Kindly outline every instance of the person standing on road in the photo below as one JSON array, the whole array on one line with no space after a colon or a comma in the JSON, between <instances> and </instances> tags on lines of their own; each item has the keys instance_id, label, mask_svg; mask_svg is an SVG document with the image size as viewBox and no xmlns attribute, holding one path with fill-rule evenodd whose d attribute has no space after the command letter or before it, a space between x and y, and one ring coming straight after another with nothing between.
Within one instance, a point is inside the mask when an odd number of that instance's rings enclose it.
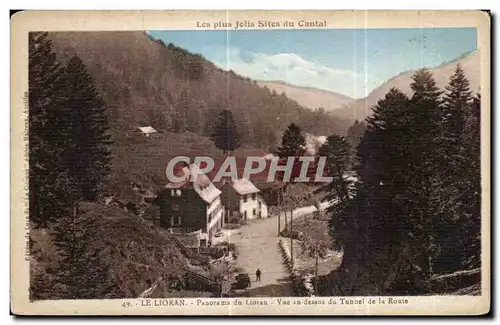
<instances>
[{"instance_id":1,"label":"person standing on road","mask_svg":"<svg viewBox=\"0 0 500 325\"><path fill-rule=\"evenodd\" d=\"M256 281L260 282L261 280L261 271L259 267L256 272Z\"/></svg>"}]
</instances>

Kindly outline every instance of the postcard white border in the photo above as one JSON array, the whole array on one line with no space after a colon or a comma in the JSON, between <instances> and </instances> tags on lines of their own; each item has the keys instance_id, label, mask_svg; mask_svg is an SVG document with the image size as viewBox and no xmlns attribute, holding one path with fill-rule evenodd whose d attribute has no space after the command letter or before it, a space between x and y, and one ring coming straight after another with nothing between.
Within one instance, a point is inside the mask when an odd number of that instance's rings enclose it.
<instances>
[{"instance_id":1,"label":"postcard white border","mask_svg":"<svg viewBox=\"0 0 500 325\"><path fill-rule=\"evenodd\" d=\"M11 20L11 309L13 313L27 315L324 315L475 315L487 313L490 308L490 169L490 20L488 13L477 11L382 11L298 11L294 10L280 11L169 11L150 10L146 11L28 11L16 13ZM483 193L482 214L482 296L423 296L405 297L410 304L384 305L379 304L349 305L321 305L312 307L307 305L292 305L284 307L276 305L277 298L250 298L254 300L267 300L275 303L267 306L254 305L228 306L201 306L197 304L198 298L185 298L185 307L154 307L142 306L145 300L58 300L29 302L28 296L29 280L29 262L26 255L27 211L27 180L26 123L27 112L24 97L27 90L28 70L27 57L28 31L116 31L139 30L195 30L197 21L209 21L265 20L282 21L317 20L326 21L325 29L376 28L422 28L445 27L477 27L478 50L481 58L481 97L482 103L481 124L482 189ZM286 297L289 301L306 299L301 297ZM128 301L132 307L122 307ZM204 301L211 298L200 298Z\"/></svg>"}]
</instances>

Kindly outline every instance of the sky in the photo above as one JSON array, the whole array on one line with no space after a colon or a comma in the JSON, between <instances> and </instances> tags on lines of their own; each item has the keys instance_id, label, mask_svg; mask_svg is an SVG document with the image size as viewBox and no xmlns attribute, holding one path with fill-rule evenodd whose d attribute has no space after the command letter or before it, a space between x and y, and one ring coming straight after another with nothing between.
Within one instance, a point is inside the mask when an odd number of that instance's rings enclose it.
<instances>
[{"instance_id":1,"label":"sky","mask_svg":"<svg viewBox=\"0 0 500 325\"><path fill-rule=\"evenodd\" d=\"M267 30L204 30L182 31L149 31L151 36L202 55L219 67L252 79L270 81L279 80L298 86L318 88L343 94L355 98L362 98L389 79L403 72L424 67L431 68L452 60L477 48L476 28L413 28L411 29L321 29Z\"/></svg>"}]
</instances>

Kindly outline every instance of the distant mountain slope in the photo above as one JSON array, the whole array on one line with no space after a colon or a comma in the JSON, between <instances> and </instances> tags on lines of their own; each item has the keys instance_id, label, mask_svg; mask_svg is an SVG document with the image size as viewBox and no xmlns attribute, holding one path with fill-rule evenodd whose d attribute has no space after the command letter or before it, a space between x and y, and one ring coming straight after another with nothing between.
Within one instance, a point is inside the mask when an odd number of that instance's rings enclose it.
<instances>
[{"instance_id":1,"label":"distant mountain slope","mask_svg":"<svg viewBox=\"0 0 500 325\"><path fill-rule=\"evenodd\" d=\"M412 92L410 86L412 76L415 70L402 73L392 78L369 94L366 98L356 100L346 105L342 108L334 111L336 116L342 119L354 120L356 119L360 120L365 118L371 114L371 108L375 106L378 100L382 99L389 90L393 87L398 88L411 97ZM480 56L477 50L438 67L430 69L433 74L438 86L444 90L449 81L450 76L453 74L457 64L459 63L465 71L466 76L470 82L470 88L473 93L479 92L480 80Z\"/></svg>"},{"instance_id":2,"label":"distant mountain slope","mask_svg":"<svg viewBox=\"0 0 500 325\"><path fill-rule=\"evenodd\" d=\"M312 109L317 109L323 107L328 112L339 108L353 101L354 99L348 96L333 92L333 91L324 90L310 87L302 87L291 85L281 81L258 81L258 85L265 86L271 90L273 90L280 94L284 93L287 97L297 101L302 106Z\"/></svg>"},{"instance_id":3,"label":"distant mountain slope","mask_svg":"<svg viewBox=\"0 0 500 325\"><path fill-rule=\"evenodd\" d=\"M265 86L271 90L273 90L280 94L284 93L288 97L296 101L303 106L312 109L316 109L323 107L327 111L337 109L353 101L354 99L339 93L308 87L301 87L293 85L280 81L258 81L258 85Z\"/></svg>"}]
</instances>

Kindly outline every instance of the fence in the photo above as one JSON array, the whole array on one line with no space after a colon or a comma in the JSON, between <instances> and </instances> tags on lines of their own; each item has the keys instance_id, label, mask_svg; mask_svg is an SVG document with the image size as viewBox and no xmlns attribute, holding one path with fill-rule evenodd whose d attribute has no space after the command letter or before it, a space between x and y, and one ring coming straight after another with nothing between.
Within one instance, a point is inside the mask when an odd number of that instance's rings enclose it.
<instances>
[{"instance_id":1,"label":"fence","mask_svg":"<svg viewBox=\"0 0 500 325\"><path fill-rule=\"evenodd\" d=\"M296 270L294 265L291 259L291 253L289 245L287 241L280 239L278 243L279 248L282 254L283 260L286 268L289 274L292 281L296 295L301 296L314 296L314 289L312 283L313 275L308 274L302 279Z\"/></svg>"}]
</instances>

